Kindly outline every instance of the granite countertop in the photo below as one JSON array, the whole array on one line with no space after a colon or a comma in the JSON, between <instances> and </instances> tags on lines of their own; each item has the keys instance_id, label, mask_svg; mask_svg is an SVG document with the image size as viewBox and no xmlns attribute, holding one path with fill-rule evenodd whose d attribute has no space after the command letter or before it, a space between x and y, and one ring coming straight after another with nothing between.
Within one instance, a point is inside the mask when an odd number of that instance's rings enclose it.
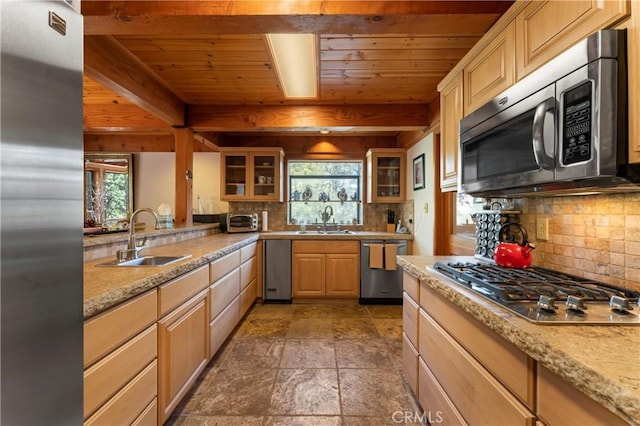
<instances>
[{"instance_id":1,"label":"granite countertop","mask_svg":"<svg viewBox=\"0 0 640 426\"><path fill-rule=\"evenodd\" d=\"M218 234L192 239L186 241L149 248L142 251L141 255L165 255L170 256L190 254L190 258L162 267L102 267L97 265L113 261L115 257L103 258L84 263L84 318L86 319L170 280L258 240L260 234Z\"/></svg>"},{"instance_id":2,"label":"granite countertop","mask_svg":"<svg viewBox=\"0 0 640 426\"><path fill-rule=\"evenodd\" d=\"M205 230L219 228L219 224L208 223L204 224L197 223L189 227L178 227L155 229L151 228L147 228L141 231L136 231L137 236L139 237L143 235L148 237L167 236L175 234L180 234L186 231L192 231ZM127 242L129 235L128 229L123 231L93 235L85 235L83 239L83 247L89 247L118 242Z\"/></svg>"},{"instance_id":3,"label":"granite countertop","mask_svg":"<svg viewBox=\"0 0 640 426\"><path fill-rule=\"evenodd\" d=\"M430 272L425 268L438 261L471 261L471 257L398 256L398 264L421 280L422 285L427 285L540 363L632 425L640 423L640 327L628 325L541 325L530 322L508 311L496 304L445 278Z\"/></svg>"},{"instance_id":4,"label":"granite countertop","mask_svg":"<svg viewBox=\"0 0 640 426\"><path fill-rule=\"evenodd\" d=\"M353 234L321 234L314 230L311 230L299 235L298 231L269 231L260 233L260 239L280 239L303 240L315 239L320 240L353 240L374 239L397 240L413 240L414 238L413 234L409 234L381 232L357 231Z\"/></svg>"}]
</instances>

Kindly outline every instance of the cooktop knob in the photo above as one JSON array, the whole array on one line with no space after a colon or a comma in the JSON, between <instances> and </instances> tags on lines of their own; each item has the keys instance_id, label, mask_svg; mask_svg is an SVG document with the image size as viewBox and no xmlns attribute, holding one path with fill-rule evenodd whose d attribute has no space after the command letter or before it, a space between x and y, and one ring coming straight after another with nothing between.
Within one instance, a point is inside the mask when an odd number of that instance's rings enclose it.
<instances>
[{"instance_id":1,"label":"cooktop knob","mask_svg":"<svg viewBox=\"0 0 640 426\"><path fill-rule=\"evenodd\" d=\"M627 298L620 296L615 296L615 295L611 297L609 304L612 309L617 311L621 311L625 312L633 310L633 308L629 302Z\"/></svg>"},{"instance_id":2,"label":"cooktop knob","mask_svg":"<svg viewBox=\"0 0 640 426\"><path fill-rule=\"evenodd\" d=\"M587 310L587 307L584 302L584 299L581 297L569 295L567 299L565 304L567 309L575 311L579 311L579 312Z\"/></svg>"},{"instance_id":3,"label":"cooktop knob","mask_svg":"<svg viewBox=\"0 0 640 426\"><path fill-rule=\"evenodd\" d=\"M544 295L540 295L538 302L537 300L537 305L539 309L541 309L545 311L553 312L559 308L555 305L555 299L549 296Z\"/></svg>"}]
</instances>

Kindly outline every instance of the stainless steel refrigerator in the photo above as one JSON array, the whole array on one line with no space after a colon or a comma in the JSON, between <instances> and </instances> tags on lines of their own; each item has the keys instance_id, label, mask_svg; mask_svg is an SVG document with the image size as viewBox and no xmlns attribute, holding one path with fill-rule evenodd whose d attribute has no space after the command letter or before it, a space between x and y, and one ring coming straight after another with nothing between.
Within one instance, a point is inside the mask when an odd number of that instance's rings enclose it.
<instances>
[{"instance_id":1,"label":"stainless steel refrigerator","mask_svg":"<svg viewBox=\"0 0 640 426\"><path fill-rule=\"evenodd\" d=\"M79 3L60 1L2 1L0 5L1 49L0 74L0 425L82 425L82 267L83 180L82 83L82 17L78 11Z\"/></svg>"}]
</instances>

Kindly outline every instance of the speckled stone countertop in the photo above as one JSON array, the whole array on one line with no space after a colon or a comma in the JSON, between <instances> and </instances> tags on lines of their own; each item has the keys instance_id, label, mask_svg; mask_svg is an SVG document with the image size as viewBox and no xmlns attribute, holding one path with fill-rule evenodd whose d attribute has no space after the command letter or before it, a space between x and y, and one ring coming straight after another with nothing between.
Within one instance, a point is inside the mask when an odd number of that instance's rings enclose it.
<instances>
[{"instance_id":1,"label":"speckled stone countertop","mask_svg":"<svg viewBox=\"0 0 640 426\"><path fill-rule=\"evenodd\" d=\"M391 233L383 232L373 232L357 231L353 234L321 234L316 231L308 231L301 234L296 231L272 231L268 232L260 232L260 239L280 239L303 240L315 239L322 240L353 240L374 239L397 240L413 240L414 236L411 234Z\"/></svg>"},{"instance_id":2,"label":"speckled stone countertop","mask_svg":"<svg viewBox=\"0 0 640 426\"><path fill-rule=\"evenodd\" d=\"M84 263L84 319L88 318L187 272L258 240L260 234L252 233L250 234L217 234L166 245L145 249L140 255L160 255L175 256L190 254L190 258L162 267L103 267L97 265L113 261L115 257L103 258Z\"/></svg>"},{"instance_id":3,"label":"speckled stone countertop","mask_svg":"<svg viewBox=\"0 0 640 426\"><path fill-rule=\"evenodd\" d=\"M421 285L428 286L493 330L544 366L623 419L631 424L640 424L640 326L556 325L541 325L530 322L512 313L441 276L430 272L425 268L439 261L469 261L473 258L456 257L398 256L398 264L407 271L421 280Z\"/></svg>"}]
</instances>

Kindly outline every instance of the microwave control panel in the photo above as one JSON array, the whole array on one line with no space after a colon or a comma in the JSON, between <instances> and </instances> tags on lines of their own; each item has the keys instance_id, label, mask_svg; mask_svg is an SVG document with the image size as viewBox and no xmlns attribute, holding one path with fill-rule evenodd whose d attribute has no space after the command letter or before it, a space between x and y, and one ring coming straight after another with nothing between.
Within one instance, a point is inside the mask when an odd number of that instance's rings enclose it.
<instances>
[{"instance_id":1,"label":"microwave control panel","mask_svg":"<svg viewBox=\"0 0 640 426\"><path fill-rule=\"evenodd\" d=\"M568 91L564 95L563 123L564 123L562 143L562 165L568 165L590 160L592 153L592 86L591 82L586 82L579 86Z\"/></svg>"}]
</instances>

